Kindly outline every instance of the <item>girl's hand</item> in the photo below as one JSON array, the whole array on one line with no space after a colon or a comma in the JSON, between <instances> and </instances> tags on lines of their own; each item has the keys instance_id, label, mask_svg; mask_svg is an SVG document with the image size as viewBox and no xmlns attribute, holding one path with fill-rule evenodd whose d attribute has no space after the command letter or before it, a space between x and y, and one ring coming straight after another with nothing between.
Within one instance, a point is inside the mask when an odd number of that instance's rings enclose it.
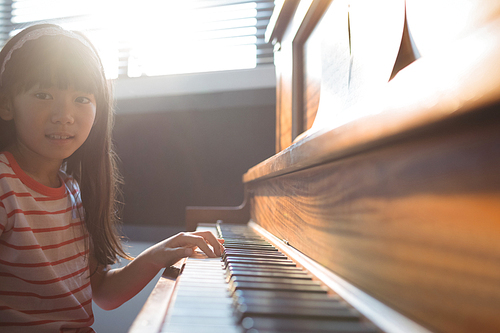
<instances>
[{"instance_id":1,"label":"girl's hand","mask_svg":"<svg viewBox=\"0 0 500 333\"><path fill-rule=\"evenodd\" d=\"M196 247L200 249L209 257L215 258L221 255L224 249L222 245L224 241L221 239L217 239L211 231L198 231L196 232L182 232L152 246L139 255L137 259L140 257L154 265L160 268L167 267L173 264L182 258L192 255Z\"/></svg>"},{"instance_id":2,"label":"girl's hand","mask_svg":"<svg viewBox=\"0 0 500 333\"><path fill-rule=\"evenodd\" d=\"M119 306L137 294L162 268L167 267L175 263L182 258L191 255L196 247L200 248L208 257L213 257L220 256L223 250L222 239L218 240L210 231L202 231L198 232L186 232L180 233L154 245L144 251L127 265L123 267L109 270L106 266L97 266L97 261L91 256L91 272L97 272L90 277L92 286L93 298L96 303L103 309L110 310Z\"/></svg>"}]
</instances>

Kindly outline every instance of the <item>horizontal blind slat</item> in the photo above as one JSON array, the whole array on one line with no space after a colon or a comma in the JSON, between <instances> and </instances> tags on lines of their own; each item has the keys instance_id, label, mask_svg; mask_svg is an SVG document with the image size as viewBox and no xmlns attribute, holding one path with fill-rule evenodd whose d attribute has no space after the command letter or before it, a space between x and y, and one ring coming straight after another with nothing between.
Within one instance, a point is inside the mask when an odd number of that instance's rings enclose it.
<instances>
[{"instance_id":1,"label":"horizontal blind slat","mask_svg":"<svg viewBox=\"0 0 500 333\"><path fill-rule=\"evenodd\" d=\"M264 34L274 6L274 0L256 0L252 1L238 0L184 0L180 2L172 2L175 6L192 8L192 12L185 16L187 22L190 17L198 17L198 22L186 24L189 29L183 29L180 25L173 29L162 21L169 21L162 16L172 14L169 10L160 11L156 8L149 7L153 2L149 0L144 0L139 3L131 0L117 1L118 6L108 15L110 20L116 20L119 24L95 19L96 12L103 18L107 1L98 0L72 1L77 6L69 7L67 0L52 0L52 3L61 4L57 8L59 16L54 17L55 9L49 8L53 17L39 15L47 2L42 0L0 0L0 22L2 22L4 1L10 4L5 7L6 18L10 21L11 13L14 14L13 23L5 22L0 25L6 29L5 38L7 40L9 29L18 30L30 25L40 23L55 23L71 30L77 30L85 32L100 51L104 63L113 63L118 77L125 75L133 64L138 62L148 63L153 52L167 52L164 59L189 59L197 49L205 56L213 56L216 61L223 59L237 50L253 50L255 67L265 63L273 63L272 46L265 43ZM144 40L154 32L160 33L155 40L158 45L147 45ZM191 32L184 39L179 36L183 30ZM159 68L169 68L168 64L157 63ZM202 21L203 25L196 30L193 25ZM145 23L140 23L143 17L151 18ZM168 35L169 30L174 30L176 34ZM109 55L116 60L105 60ZM93 10L93 5L99 5L97 10ZM0 44L2 41L2 30L0 30ZM150 57L140 60L144 54ZM156 3L166 7L164 2ZM212 49L207 45L212 42ZM154 50L149 52L144 47ZM141 33L140 28L146 29ZM172 52L178 53L173 57Z\"/></svg>"}]
</instances>

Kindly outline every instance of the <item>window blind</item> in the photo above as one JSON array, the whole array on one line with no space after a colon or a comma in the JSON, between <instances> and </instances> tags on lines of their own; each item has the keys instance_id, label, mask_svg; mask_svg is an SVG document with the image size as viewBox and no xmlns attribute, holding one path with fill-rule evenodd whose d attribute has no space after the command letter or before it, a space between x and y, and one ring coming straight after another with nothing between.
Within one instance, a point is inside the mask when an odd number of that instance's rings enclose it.
<instances>
[{"instance_id":1,"label":"window blind","mask_svg":"<svg viewBox=\"0 0 500 333\"><path fill-rule=\"evenodd\" d=\"M10 33L12 29L11 19L12 5L12 0L0 0L0 45L2 46L6 43L10 36Z\"/></svg>"},{"instance_id":2,"label":"window blind","mask_svg":"<svg viewBox=\"0 0 500 333\"><path fill-rule=\"evenodd\" d=\"M274 0L255 0L251 1L235 0L143 0L139 1L125 0L2 0L0 10L5 11L5 21L0 22L7 35L13 35L26 26L39 23L56 23L67 29L83 31L99 49L106 71L108 78L136 77L250 68L273 63L272 47L264 42L264 33L274 6Z\"/></svg>"}]
</instances>

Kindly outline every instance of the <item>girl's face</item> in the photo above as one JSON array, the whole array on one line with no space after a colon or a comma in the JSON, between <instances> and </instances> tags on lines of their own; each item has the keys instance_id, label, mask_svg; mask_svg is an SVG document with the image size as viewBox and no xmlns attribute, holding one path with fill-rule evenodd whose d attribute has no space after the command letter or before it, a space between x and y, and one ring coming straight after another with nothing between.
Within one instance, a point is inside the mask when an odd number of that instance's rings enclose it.
<instances>
[{"instance_id":1,"label":"girl's face","mask_svg":"<svg viewBox=\"0 0 500 333\"><path fill-rule=\"evenodd\" d=\"M36 85L33 88L16 96L13 101L11 116L14 120L16 131L16 147L28 160L39 163L52 162L62 163L64 159L72 155L86 140L92 128L96 115L96 101L94 95L75 90L70 86L67 90L62 90L56 87L43 88Z\"/></svg>"}]
</instances>

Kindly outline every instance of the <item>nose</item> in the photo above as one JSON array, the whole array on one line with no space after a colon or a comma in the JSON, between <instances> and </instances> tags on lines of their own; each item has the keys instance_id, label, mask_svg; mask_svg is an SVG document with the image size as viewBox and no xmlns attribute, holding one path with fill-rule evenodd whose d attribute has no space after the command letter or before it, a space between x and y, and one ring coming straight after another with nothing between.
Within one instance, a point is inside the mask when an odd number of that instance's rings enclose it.
<instances>
[{"instance_id":1,"label":"nose","mask_svg":"<svg viewBox=\"0 0 500 333\"><path fill-rule=\"evenodd\" d=\"M72 107L72 102L64 98L54 101L52 110L52 114L51 119L53 123L66 124L73 124L75 120L74 117L74 111Z\"/></svg>"}]
</instances>

